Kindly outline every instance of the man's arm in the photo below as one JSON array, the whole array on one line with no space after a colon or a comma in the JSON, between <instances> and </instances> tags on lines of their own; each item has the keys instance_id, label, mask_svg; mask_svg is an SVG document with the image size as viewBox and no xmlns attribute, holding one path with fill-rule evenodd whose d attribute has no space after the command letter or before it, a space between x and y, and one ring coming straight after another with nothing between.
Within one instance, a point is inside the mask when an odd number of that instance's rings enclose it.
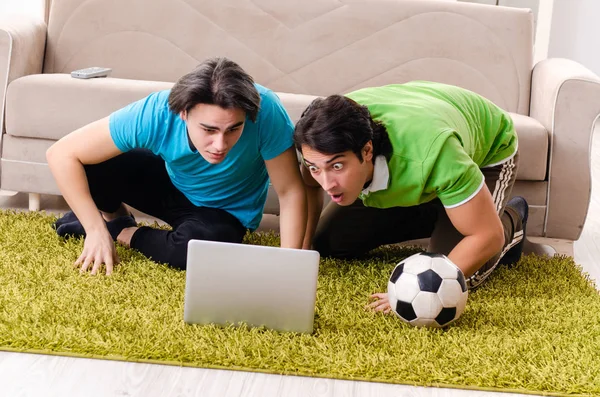
<instances>
[{"instance_id":1,"label":"man's arm","mask_svg":"<svg viewBox=\"0 0 600 397\"><path fill-rule=\"evenodd\" d=\"M278 196L280 205L280 225L281 247L286 248L302 248L303 239L305 234L307 219L306 195L305 190L298 167L298 162L295 149L291 147L278 156L270 160L265 161L266 167L273 186Z\"/></svg>"},{"instance_id":2,"label":"man's arm","mask_svg":"<svg viewBox=\"0 0 600 397\"><path fill-rule=\"evenodd\" d=\"M107 264L107 274L111 273L113 263L116 258L114 254L114 244L103 219L92 199L83 165L88 164L96 164L107 160L121 153L114 143L110 134L108 117L87 125L73 132L56 142L47 150L46 157L52 173L63 196L86 230L86 243L90 240L87 255L84 247L84 253L78 260L82 261L82 270L86 270L90 263L95 262L91 273L96 274L103 262Z\"/></svg>"},{"instance_id":3,"label":"man's arm","mask_svg":"<svg viewBox=\"0 0 600 397\"><path fill-rule=\"evenodd\" d=\"M455 208L445 209L453 225L464 237L448 255L449 259L458 266L466 277L470 277L487 261L502 249L504 242L504 236L503 227L499 217L496 212L491 195L485 183L481 190L468 202ZM368 308L386 313L391 311L387 293L377 293L371 295L371 299L376 299L367 305Z\"/></svg>"},{"instance_id":4,"label":"man's arm","mask_svg":"<svg viewBox=\"0 0 600 397\"><path fill-rule=\"evenodd\" d=\"M450 220L454 226L464 237L447 256L464 272L465 277L470 277L493 256L502 250L504 243L504 230L500 219L495 209L492 197L485 183L478 193L470 200L464 204L454 208L447 208L446 211Z\"/></svg>"},{"instance_id":5,"label":"man's arm","mask_svg":"<svg viewBox=\"0 0 600 397\"><path fill-rule=\"evenodd\" d=\"M312 242L320 217L323 205L323 191L321 187L314 179L310 172L305 166L301 165L301 170L302 178L304 182L307 196L307 210L308 210L306 231L302 249L312 249Z\"/></svg>"}]
</instances>

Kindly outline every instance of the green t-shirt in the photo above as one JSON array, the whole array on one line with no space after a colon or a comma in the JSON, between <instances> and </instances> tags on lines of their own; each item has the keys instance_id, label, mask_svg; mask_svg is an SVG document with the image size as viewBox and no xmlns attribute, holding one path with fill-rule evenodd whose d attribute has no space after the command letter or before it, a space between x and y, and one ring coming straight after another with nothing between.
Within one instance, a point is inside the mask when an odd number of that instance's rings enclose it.
<instances>
[{"instance_id":1,"label":"green t-shirt","mask_svg":"<svg viewBox=\"0 0 600 397\"><path fill-rule=\"evenodd\" d=\"M440 83L418 81L409 83L362 89L345 95L361 104L367 106L373 119L379 121L386 127L394 151L388 161L389 177L387 188L364 194L360 197L366 206L381 208L414 206L439 198L445 207L453 207L463 204L476 194L483 185L484 178L480 168L501 164L513 156L517 150L517 136L510 116L490 101L468 90Z\"/></svg>"}]
</instances>

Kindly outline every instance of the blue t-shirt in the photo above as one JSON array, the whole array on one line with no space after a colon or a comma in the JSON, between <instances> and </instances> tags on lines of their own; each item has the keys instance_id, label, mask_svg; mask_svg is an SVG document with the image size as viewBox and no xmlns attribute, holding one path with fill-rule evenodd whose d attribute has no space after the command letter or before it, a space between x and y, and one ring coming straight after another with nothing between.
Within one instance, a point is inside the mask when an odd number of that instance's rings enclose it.
<instances>
[{"instance_id":1,"label":"blue t-shirt","mask_svg":"<svg viewBox=\"0 0 600 397\"><path fill-rule=\"evenodd\" d=\"M253 230L257 228L261 220L268 189L269 179L264 160L273 159L292 146L293 123L276 94L268 89L256 84L261 99L260 110L254 123L246 117L244 128L239 140L229 151L224 160L218 164L210 164L196 151L191 149L185 122L168 108L169 90L154 93L111 114L109 123L111 136L118 149L124 152L137 148L148 149L165 160L166 169L174 186L184 194L195 206L223 209L235 216L247 228Z\"/></svg>"}]
</instances>

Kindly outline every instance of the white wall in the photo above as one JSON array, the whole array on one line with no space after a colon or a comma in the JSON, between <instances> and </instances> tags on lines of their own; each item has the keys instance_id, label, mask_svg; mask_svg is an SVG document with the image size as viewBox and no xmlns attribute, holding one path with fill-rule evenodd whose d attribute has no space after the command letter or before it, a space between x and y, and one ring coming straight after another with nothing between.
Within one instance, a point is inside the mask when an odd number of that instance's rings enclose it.
<instances>
[{"instance_id":1,"label":"white wall","mask_svg":"<svg viewBox=\"0 0 600 397\"><path fill-rule=\"evenodd\" d=\"M43 0L0 0L0 17L4 18L9 16L13 14L24 14L31 15L42 18L44 17Z\"/></svg>"},{"instance_id":2,"label":"white wall","mask_svg":"<svg viewBox=\"0 0 600 397\"><path fill-rule=\"evenodd\" d=\"M534 63L547 58L548 56L549 43L550 39L552 17L554 9L553 5L555 0L540 0L537 9L537 21L535 41Z\"/></svg>"},{"instance_id":3,"label":"white wall","mask_svg":"<svg viewBox=\"0 0 600 397\"><path fill-rule=\"evenodd\" d=\"M598 42L600 38L600 0L554 0L552 21L548 53L548 57L559 57L572 59L582 64L598 75L600 75L600 46Z\"/></svg>"}]
</instances>

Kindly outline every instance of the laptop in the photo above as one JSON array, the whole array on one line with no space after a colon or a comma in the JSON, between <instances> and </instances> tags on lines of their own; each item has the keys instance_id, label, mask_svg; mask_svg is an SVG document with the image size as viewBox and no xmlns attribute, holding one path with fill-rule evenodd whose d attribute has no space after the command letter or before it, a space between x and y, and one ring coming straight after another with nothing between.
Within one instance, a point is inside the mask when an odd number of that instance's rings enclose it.
<instances>
[{"instance_id":1,"label":"laptop","mask_svg":"<svg viewBox=\"0 0 600 397\"><path fill-rule=\"evenodd\" d=\"M320 257L317 251L195 240L191 240L188 245L186 280L184 306L184 322L194 324L216 324L223 325L244 323L253 326L262 326L279 331L309 333L313 332L318 270Z\"/></svg>"}]
</instances>

